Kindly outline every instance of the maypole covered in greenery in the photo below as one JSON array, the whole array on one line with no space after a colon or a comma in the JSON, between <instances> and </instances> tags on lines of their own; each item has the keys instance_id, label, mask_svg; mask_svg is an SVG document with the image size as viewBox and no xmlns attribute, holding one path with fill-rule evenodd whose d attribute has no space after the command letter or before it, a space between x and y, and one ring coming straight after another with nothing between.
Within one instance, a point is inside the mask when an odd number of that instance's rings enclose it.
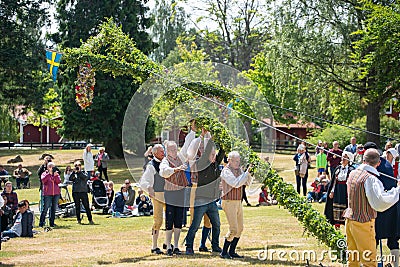
<instances>
[{"instance_id":1,"label":"maypole covered in greenery","mask_svg":"<svg viewBox=\"0 0 400 267\"><path fill-rule=\"evenodd\" d=\"M234 136L231 131L222 125L219 121L205 117L196 118L197 125L209 130L216 142L228 152L234 149L239 150L242 155L246 155L246 161L256 166L253 174L256 179L269 187L271 193L275 195L279 204L286 209L301 222L305 230L327 246L341 259L346 248L343 244L344 236L340 231L336 231L332 225L302 197L298 194L292 185L285 182L269 164L262 159L248 146L246 142ZM134 42L110 19L101 25L98 35L91 37L78 48L70 48L63 50L65 63L70 68L87 67L90 63L90 72L93 78L95 72L107 73L115 77L122 76L131 76L134 83L142 84L148 78L156 76L163 77L166 71L162 66L152 61L136 47ZM237 98L234 92L220 84L204 83L192 83L188 82L174 88L165 95L163 99L178 104L191 98L208 97L215 97L220 102L225 104ZM238 99L235 104L228 107L234 112L237 109L249 118L255 117L251 111ZM83 91L78 88L76 94L71 93L71 97L80 98L88 98L85 103L90 103L91 91L97 89L88 85L89 91ZM86 81L77 73L77 82L81 87Z\"/></svg>"}]
</instances>

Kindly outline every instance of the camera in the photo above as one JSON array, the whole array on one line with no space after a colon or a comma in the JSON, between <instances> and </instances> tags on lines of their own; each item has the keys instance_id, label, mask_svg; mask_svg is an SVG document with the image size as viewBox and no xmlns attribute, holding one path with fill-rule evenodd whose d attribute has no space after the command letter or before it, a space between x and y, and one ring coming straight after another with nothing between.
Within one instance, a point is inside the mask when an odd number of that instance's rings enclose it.
<instances>
[{"instance_id":1,"label":"camera","mask_svg":"<svg viewBox=\"0 0 400 267\"><path fill-rule=\"evenodd\" d=\"M77 171L81 170L80 169L79 166L76 166L75 169Z\"/></svg>"},{"instance_id":2,"label":"camera","mask_svg":"<svg viewBox=\"0 0 400 267\"><path fill-rule=\"evenodd\" d=\"M54 173L58 170L54 167L52 169L53 174Z\"/></svg>"}]
</instances>

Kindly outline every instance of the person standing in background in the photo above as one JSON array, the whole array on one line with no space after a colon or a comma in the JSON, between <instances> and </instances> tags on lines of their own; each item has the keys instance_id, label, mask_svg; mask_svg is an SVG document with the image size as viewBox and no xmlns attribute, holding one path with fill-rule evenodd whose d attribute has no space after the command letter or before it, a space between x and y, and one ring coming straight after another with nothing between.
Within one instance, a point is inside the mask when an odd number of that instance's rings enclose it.
<instances>
[{"instance_id":1,"label":"person standing in background","mask_svg":"<svg viewBox=\"0 0 400 267\"><path fill-rule=\"evenodd\" d=\"M96 163L99 173L99 179L102 179L102 175L104 172L104 176L107 182L108 181L109 181L107 172L108 166L109 157L107 153L106 154L105 149L106 148L102 147L99 149L99 153L97 154L95 160L98 162Z\"/></svg>"},{"instance_id":2,"label":"person standing in background","mask_svg":"<svg viewBox=\"0 0 400 267\"><path fill-rule=\"evenodd\" d=\"M83 152L83 155L84 169L89 179L90 179L93 174L94 170L94 162L93 155L91 151L92 144L88 144L85 148Z\"/></svg>"},{"instance_id":3,"label":"person standing in background","mask_svg":"<svg viewBox=\"0 0 400 267\"><path fill-rule=\"evenodd\" d=\"M332 175L333 176L334 171L336 168L336 167L340 165L341 161L341 156L343 151L339 148L339 144L338 141L334 141L333 144L333 148L328 151L327 158L328 164L330 168L330 172Z\"/></svg>"},{"instance_id":4,"label":"person standing in background","mask_svg":"<svg viewBox=\"0 0 400 267\"><path fill-rule=\"evenodd\" d=\"M45 224L45 219L48 211L50 208L50 219L49 217L50 224L50 228L55 226L54 222L55 218L55 212L58 206L58 202L60 195L60 189L58 185L62 182L59 174L57 171L53 162L48 162L46 171L42 173L41 180L42 180L43 188L44 206L41 212L40 218L39 227L43 227Z\"/></svg>"}]
</instances>

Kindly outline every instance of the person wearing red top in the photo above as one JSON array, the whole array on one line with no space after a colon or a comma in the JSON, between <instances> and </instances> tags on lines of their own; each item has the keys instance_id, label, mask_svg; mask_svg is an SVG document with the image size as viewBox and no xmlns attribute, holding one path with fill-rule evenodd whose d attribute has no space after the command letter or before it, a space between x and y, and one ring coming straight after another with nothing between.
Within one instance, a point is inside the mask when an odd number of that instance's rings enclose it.
<instances>
[{"instance_id":1,"label":"person wearing red top","mask_svg":"<svg viewBox=\"0 0 400 267\"><path fill-rule=\"evenodd\" d=\"M259 195L259 199L258 202L259 202L257 206L267 206L276 205L277 203L277 201L272 198L270 200L268 197L268 189L265 185L261 187L261 191L262 190Z\"/></svg>"},{"instance_id":2,"label":"person wearing red top","mask_svg":"<svg viewBox=\"0 0 400 267\"><path fill-rule=\"evenodd\" d=\"M307 199L309 202L318 201L318 194L320 189L319 185L320 183L320 179L317 177L311 185L312 188L313 186L313 191L307 193Z\"/></svg>"},{"instance_id":3,"label":"person wearing red top","mask_svg":"<svg viewBox=\"0 0 400 267\"><path fill-rule=\"evenodd\" d=\"M60 196L60 189L58 185L61 181L59 173L56 171L54 162L48 162L46 171L41 174L41 179L43 186L44 205L40 218L39 227L43 227L45 224L45 218L48 211L50 208L50 216L49 220L50 224L50 228L55 226L54 222L55 218L55 212L58 205L58 201Z\"/></svg>"},{"instance_id":4,"label":"person wearing red top","mask_svg":"<svg viewBox=\"0 0 400 267\"><path fill-rule=\"evenodd\" d=\"M334 141L333 144L333 148L328 151L327 158L328 164L330 168L330 172L333 176L334 171L336 168L336 167L340 165L341 161L341 156L343 152L339 147L339 143L336 141Z\"/></svg>"}]
</instances>

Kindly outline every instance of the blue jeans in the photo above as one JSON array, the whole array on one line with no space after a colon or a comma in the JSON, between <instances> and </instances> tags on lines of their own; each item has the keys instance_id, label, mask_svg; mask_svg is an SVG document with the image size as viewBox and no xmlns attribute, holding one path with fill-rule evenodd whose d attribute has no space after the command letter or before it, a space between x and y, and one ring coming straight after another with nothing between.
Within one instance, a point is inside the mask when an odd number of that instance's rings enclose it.
<instances>
[{"instance_id":1,"label":"blue jeans","mask_svg":"<svg viewBox=\"0 0 400 267\"><path fill-rule=\"evenodd\" d=\"M319 201L324 202L326 202L327 196L327 192L323 192L325 193L320 193L320 197Z\"/></svg>"},{"instance_id":2,"label":"blue jeans","mask_svg":"<svg viewBox=\"0 0 400 267\"><path fill-rule=\"evenodd\" d=\"M44 196L44 206L42 211L41 212L40 218L39 227L43 227L45 225L45 221L46 215L49 209L50 209L50 213L49 222L51 227L55 226L54 225L55 216L55 212L58 206L59 195L56 195L52 196Z\"/></svg>"},{"instance_id":3,"label":"blue jeans","mask_svg":"<svg viewBox=\"0 0 400 267\"><path fill-rule=\"evenodd\" d=\"M7 237L12 238L19 237L14 231L10 230L5 230L7 231L3 231L1 235L3 237Z\"/></svg>"},{"instance_id":4,"label":"blue jeans","mask_svg":"<svg viewBox=\"0 0 400 267\"><path fill-rule=\"evenodd\" d=\"M193 248L193 244L196 233L200 225L202 219L205 213L209 217L212 225L212 239L211 243L213 249L219 247L220 223L219 213L218 208L214 200L213 202L203 205L194 207L194 214L192 224L191 224L186 237L186 247Z\"/></svg>"}]
</instances>

